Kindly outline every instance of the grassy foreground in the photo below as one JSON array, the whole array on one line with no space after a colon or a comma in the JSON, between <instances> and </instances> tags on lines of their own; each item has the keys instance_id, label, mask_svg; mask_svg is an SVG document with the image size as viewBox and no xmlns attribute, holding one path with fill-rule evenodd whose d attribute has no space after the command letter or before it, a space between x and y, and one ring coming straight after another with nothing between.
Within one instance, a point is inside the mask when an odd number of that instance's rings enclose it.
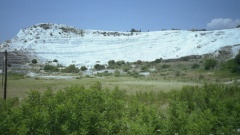
<instances>
[{"instance_id":1,"label":"grassy foreground","mask_svg":"<svg viewBox=\"0 0 240 135\"><path fill-rule=\"evenodd\" d=\"M135 94L135 93L140 91L144 92L149 91L147 92L154 91L169 91L173 89L179 89L187 85L196 85L199 83L178 82L179 81L155 80L147 80L143 78L141 79L137 78L123 77L115 77L109 76L111 77L106 77L84 78L71 80L57 79L37 79L33 78L17 79L9 79L8 82L7 97L20 97L18 98L26 97L26 92L32 90L36 90L40 92L44 92L46 89L51 88L55 91L67 87L65 86L77 85L81 85L87 87L88 87L96 82L100 82L102 84L103 88L107 88L112 89L116 86L123 90L126 90L128 94ZM2 96L2 91L0 94L1 98Z\"/></svg>"},{"instance_id":2,"label":"grassy foreground","mask_svg":"<svg viewBox=\"0 0 240 135\"><path fill-rule=\"evenodd\" d=\"M237 86L233 86L213 84L206 84L202 86L188 86L184 87L180 90L176 90L165 92L161 91L143 92L138 92L135 94L128 94L116 87L110 90L106 89L100 83L96 83L88 87L76 85L70 87L66 87L61 90L56 91L49 89L42 93L35 91L29 91L27 97L20 101L16 98L10 98L6 101L0 100L0 134L88 134L142 134L197 134L240 134L240 88Z\"/></svg>"}]
</instances>

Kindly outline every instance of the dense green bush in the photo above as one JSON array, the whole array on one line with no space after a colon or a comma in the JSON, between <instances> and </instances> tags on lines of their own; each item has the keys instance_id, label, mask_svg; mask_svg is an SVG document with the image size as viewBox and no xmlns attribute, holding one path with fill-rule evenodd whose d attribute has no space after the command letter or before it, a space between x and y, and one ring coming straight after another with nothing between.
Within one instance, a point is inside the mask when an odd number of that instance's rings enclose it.
<instances>
[{"instance_id":1,"label":"dense green bush","mask_svg":"<svg viewBox=\"0 0 240 135\"><path fill-rule=\"evenodd\" d=\"M58 62L58 60L56 59L54 59L53 62Z\"/></svg>"},{"instance_id":2,"label":"dense green bush","mask_svg":"<svg viewBox=\"0 0 240 135\"><path fill-rule=\"evenodd\" d=\"M149 68L147 65L143 65L141 68L141 72L147 72Z\"/></svg>"},{"instance_id":3,"label":"dense green bush","mask_svg":"<svg viewBox=\"0 0 240 135\"><path fill-rule=\"evenodd\" d=\"M170 117L169 118L169 134L175 134L173 133L184 134L239 134L239 129L240 125L239 121L240 119L240 88L235 86L231 87L222 85L215 85L211 84L209 85L205 85L201 87L185 87L180 91L176 91L175 95L170 103L169 110Z\"/></svg>"},{"instance_id":4,"label":"dense green bush","mask_svg":"<svg viewBox=\"0 0 240 135\"><path fill-rule=\"evenodd\" d=\"M122 68L124 72L127 72L132 69L131 65L129 64L125 64Z\"/></svg>"},{"instance_id":5,"label":"dense green bush","mask_svg":"<svg viewBox=\"0 0 240 135\"><path fill-rule=\"evenodd\" d=\"M150 115L149 109L143 106L134 106L134 104L128 103L126 102L127 96L125 91L120 91L117 87L113 91L103 90L100 83L97 83L88 89L80 86L74 86L66 88L62 91L55 93L51 90L48 90L42 94L36 91L30 91L28 97L24 99L21 103L16 99L10 99L6 101L0 100L0 134L90 134L98 135L107 134L147 134L152 132L151 122L144 121L141 117L145 114Z\"/></svg>"},{"instance_id":6,"label":"dense green bush","mask_svg":"<svg viewBox=\"0 0 240 135\"><path fill-rule=\"evenodd\" d=\"M157 59L153 62L157 63L161 63L162 62L162 58L158 59Z\"/></svg>"},{"instance_id":7,"label":"dense green bush","mask_svg":"<svg viewBox=\"0 0 240 135\"><path fill-rule=\"evenodd\" d=\"M114 69L116 66L116 62L114 60L110 60L109 62L108 60L108 68L110 69Z\"/></svg>"},{"instance_id":8,"label":"dense green bush","mask_svg":"<svg viewBox=\"0 0 240 135\"><path fill-rule=\"evenodd\" d=\"M128 71L127 73L128 75L133 77L136 78L140 76L139 72L135 70L131 71Z\"/></svg>"},{"instance_id":9,"label":"dense green bush","mask_svg":"<svg viewBox=\"0 0 240 135\"><path fill-rule=\"evenodd\" d=\"M81 70L78 68L73 64L71 65L70 65L62 70L62 72L67 73L77 73Z\"/></svg>"},{"instance_id":10,"label":"dense green bush","mask_svg":"<svg viewBox=\"0 0 240 135\"><path fill-rule=\"evenodd\" d=\"M32 62L34 64L38 63L37 59L33 59Z\"/></svg>"},{"instance_id":11,"label":"dense green bush","mask_svg":"<svg viewBox=\"0 0 240 135\"><path fill-rule=\"evenodd\" d=\"M240 124L240 90L239 86L233 86L210 84L206 84L202 86L187 86L179 90L167 92L138 92L134 95L127 95L125 91L121 91L117 87L113 90L103 89L101 83L96 83L87 88L80 86L73 86L54 92L50 89L42 93L35 91L28 92L28 96L24 99L20 101L16 98L4 100L0 98L0 134L89 134L140 134L202 134L206 135L213 134L239 134Z\"/></svg>"},{"instance_id":12,"label":"dense green bush","mask_svg":"<svg viewBox=\"0 0 240 135\"><path fill-rule=\"evenodd\" d=\"M204 69L206 70L213 69L218 63L218 61L214 59L210 58L211 59L207 59L204 64Z\"/></svg>"},{"instance_id":13,"label":"dense green bush","mask_svg":"<svg viewBox=\"0 0 240 135\"><path fill-rule=\"evenodd\" d=\"M115 70L114 73L115 78L116 77L120 77L121 75L120 71L119 70Z\"/></svg>"},{"instance_id":14,"label":"dense green bush","mask_svg":"<svg viewBox=\"0 0 240 135\"><path fill-rule=\"evenodd\" d=\"M232 74L233 73L240 73L240 65L237 65L235 66L231 69Z\"/></svg>"},{"instance_id":15,"label":"dense green bush","mask_svg":"<svg viewBox=\"0 0 240 135\"><path fill-rule=\"evenodd\" d=\"M138 61L134 62L134 64L138 64L139 65L143 63L143 61L141 60L136 60Z\"/></svg>"},{"instance_id":16,"label":"dense green bush","mask_svg":"<svg viewBox=\"0 0 240 135\"><path fill-rule=\"evenodd\" d=\"M49 72L49 71L52 72L58 72L59 71L58 67L51 65L45 65L44 67L44 71Z\"/></svg>"},{"instance_id":17,"label":"dense green bush","mask_svg":"<svg viewBox=\"0 0 240 135\"><path fill-rule=\"evenodd\" d=\"M95 66L94 64L94 69L99 71L100 70L104 70L105 68L105 66L104 65L96 64Z\"/></svg>"},{"instance_id":18,"label":"dense green bush","mask_svg":"<svg viewBox=\"0 0 240 135\"><path fill-rule=\"evenodd\" d=\"M164 64L160 67L164 69L171 67L169 66L171 65Z\"/></svg>"},{"instance_id":19,"label":"dense green bush","mask_svg":"<svg viewBox=\"0 0 240 135\"><path fill-rule=\"evenodd\" d=\"M240 53L239 51L238 56L237 54L234 58L222 63L220 67L220 70L230 71L232 73L240 73Z\"/></svg>"},{"instance_id":20,"label":"dense green bush","mask_svg":"<svg viewBox=\"0 0 240 135\"><path fill-rule=\"evenodd\" d=\"M85 66L81 66L80 70L82 71L86 71L88 68Z\"/></svg>"},{"instance_id":21,"label":"dense green bush","mask_svg":"<svg viewBox=\"0 0 240 135\"><path fill-rule=\"evenodd\" d=\"M125 64L125 61L123 60L119 60L121 61L117 61L116 64L119 68L120 67Z\"/></svg>"},{"instance_id":22,"label":"dense green bush","mask_svg":"<svg viewBox=\"0 0 240 135\"><path fill-rule=\"evenodd\" d=\"M231 59L229 60L223 64L221 66L222 71L223 70L227 70L233 73L240 73L240 65L238 64L237 63L235 59Z\"/></svg>"}]
</instances>

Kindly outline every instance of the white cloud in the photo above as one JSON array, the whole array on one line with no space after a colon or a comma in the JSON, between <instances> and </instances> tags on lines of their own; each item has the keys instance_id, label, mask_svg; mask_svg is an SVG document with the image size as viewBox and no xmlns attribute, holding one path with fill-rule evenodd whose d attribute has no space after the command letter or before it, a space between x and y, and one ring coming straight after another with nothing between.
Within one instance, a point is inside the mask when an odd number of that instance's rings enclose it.
<instances>
[{"instance_id":1,"label":"white cloud","mask_svg":"<svg viewBox=\"0 0 240 135\"><path fill-rule=\"evenodd\" d=\"M240 19L232 20L234 19L224 18L226 19L222 18L215 18L217 19L213 19L211 22L207 23L207 28L210 29L223 29L234 28L238 25L240 25Z\"/></svg>"}]
</instances>

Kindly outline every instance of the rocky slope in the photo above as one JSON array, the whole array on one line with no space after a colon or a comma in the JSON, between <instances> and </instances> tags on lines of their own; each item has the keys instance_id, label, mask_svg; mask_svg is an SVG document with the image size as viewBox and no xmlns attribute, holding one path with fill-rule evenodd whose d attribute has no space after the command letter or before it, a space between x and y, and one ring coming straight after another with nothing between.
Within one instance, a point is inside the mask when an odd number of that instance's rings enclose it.
<instances>
[{"instance_id":1,"label":"rocky slope","mask_svg":"<svg viewBox=\"0 0 240 135\"><path fill-rule=\"evenodd\" d=\"M57 59L59 63L64 65L75 64L78 66L85 66L90 67L97 63L105 64L110 60L123 60L131 62L139 60L148 61L152 61L158 58L169 59L179 58L184 56L195 55L201 55L210 53L217 55L220 53L226 52L233 56L240 50L240 28L222 30L208 31L197 31L175 30L148 32L121 32L77 29L73 27L60 24L36 24L36 25L20 30L18 34L12 39L0 44L0 51L8 50L10 52L16 52L19 54L27 56L29 60L36 58L41 63L45 63Z\"/></svg>"}]
</instances>

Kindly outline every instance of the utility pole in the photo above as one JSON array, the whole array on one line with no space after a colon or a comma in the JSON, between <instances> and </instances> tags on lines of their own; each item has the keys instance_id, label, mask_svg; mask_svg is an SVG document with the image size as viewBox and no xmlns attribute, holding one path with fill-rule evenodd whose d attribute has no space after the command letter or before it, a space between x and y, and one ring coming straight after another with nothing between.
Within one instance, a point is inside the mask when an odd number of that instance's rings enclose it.
<instances>
[{"instance_id":1,"label":"utility pole","mask_svg":"<svg viewBox=\"0 0 240 135\"><path fill-rule=\"evenodd\" d=\"M4 90L3 99L6 100L7 92L7 65L8 67L7 60L7 50L5 50L4 57L4 72L3 70L4 74L4 89L3 87Z\"/></svg>"}]
</instances>

